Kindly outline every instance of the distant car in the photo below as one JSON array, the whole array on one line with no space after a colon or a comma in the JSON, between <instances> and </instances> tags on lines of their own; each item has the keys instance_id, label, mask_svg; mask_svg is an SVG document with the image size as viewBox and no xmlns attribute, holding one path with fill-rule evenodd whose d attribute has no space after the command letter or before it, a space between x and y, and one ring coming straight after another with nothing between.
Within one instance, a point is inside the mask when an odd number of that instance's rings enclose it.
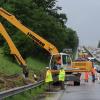
<instances>
[{"instance_id":1,"label":"distant car","mask_svg":"<svg viewBox=\"0 0 100 100\"><path fill-rule=\"evenodd\" d=\"M100 54L99 57L97 54L96 58L100 58Z\"/></svg>"},{"instance_id":2,"label":"distant car","mask_svg":"<svg viewBox=\"0 0 100 100\"><path fill-rule=\"evenodd\" d=\"M94 61L96 59L93 57L88 57L89 62L90 61Z\"/></svg>"}]
</instances>

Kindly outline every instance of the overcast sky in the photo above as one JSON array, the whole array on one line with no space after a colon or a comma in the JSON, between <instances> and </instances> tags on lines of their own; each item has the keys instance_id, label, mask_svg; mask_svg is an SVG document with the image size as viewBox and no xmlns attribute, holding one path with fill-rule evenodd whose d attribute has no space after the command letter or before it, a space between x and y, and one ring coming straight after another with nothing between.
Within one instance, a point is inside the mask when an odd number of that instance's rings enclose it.
<instances>
[{"instance_id":1,"label":"overcast sky","mask_svg":"<svg viewBox=\"0 0 100 100\"><path fill-rule=\"evenodd\" d=\"M80 44L83 45L88 46L86 45L90 46L94 46L96 47L98 43L98 42L100 39L100 0L58 0L58 1L57 5L61 6L63 10L63 12L67 14L68 19L67 26L68 26L74 29L75 30L76 30L80 40Z\"/></svg>"}]
</instances>

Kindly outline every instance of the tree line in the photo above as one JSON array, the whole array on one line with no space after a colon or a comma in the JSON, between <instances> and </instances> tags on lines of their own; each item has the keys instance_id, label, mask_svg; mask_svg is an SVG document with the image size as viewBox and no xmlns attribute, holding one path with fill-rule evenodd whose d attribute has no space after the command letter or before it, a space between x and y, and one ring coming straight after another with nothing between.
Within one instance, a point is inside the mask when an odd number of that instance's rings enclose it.
<instances>
[{"instance_id":1,"label":"tree line","mask_svg":"<svg viewBox=\"0 0 100 100\"><path fill-rule=\"evenodd\" d=\"M23 24L36 33L56 46L60 52L65 48L70 48L74 51L77 49L79 41L76 31L66 26L67 21L68 19L65 13L61 13L58 11L62 10L62 7L60 7L56 6L56 4L57 0L0 0L0 6L8 11L17 17L21 22ZM32 40L23 34L16 28L4 19L0 17L0 19L4 26L6 27L7 31L11 37L17 47L24 58L27 58L29 56L36 56L37 54L40 55L46 55L47 53L44 49L35 44ZM1 42L2 40L3 45L2 45L4 48L4 52L5 54L9 54L10 52L9 48L6 42L0 37Z\"/></svg>"}]
</instances>

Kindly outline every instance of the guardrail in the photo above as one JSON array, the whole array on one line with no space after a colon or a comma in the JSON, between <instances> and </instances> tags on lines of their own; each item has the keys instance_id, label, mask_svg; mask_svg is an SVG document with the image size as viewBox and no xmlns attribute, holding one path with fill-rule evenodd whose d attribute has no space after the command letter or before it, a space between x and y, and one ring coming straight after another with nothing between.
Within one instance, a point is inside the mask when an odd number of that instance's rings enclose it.
<instances>
[{"instance_id":1,"label":"guardrail","mask_svg":"<svg viewBox=\"0 0 100 100\"><path fill-rule=\"evenodd\" d=\"M85 46L84 48L93 58L94 56Z\"/></svg>"},{"instance_id":2,"label":"guardrail","mask_svg":"<svg viewBox=\"0 0 100 100\"><path fill-rule=\"evenodd\" d=\"M23 86L15 88L8 90L0 92L0 100L5 98L8 97L18 94L27 90L35 88L43 84L44 82L44 80L37 82L36 83Z\"/></svg>"},{"instance_id":3,"label":"guardrail","mask_svg":"<svg viewBox=\"0 0 100 100\"><path fill-rule=\"evenodd\" d=\"M88 50L85 46L84 48L91 56L95 58L95 59L100 65L100 60L97 59L90 51L91 50Z\"/></svg>"}]
</instances>

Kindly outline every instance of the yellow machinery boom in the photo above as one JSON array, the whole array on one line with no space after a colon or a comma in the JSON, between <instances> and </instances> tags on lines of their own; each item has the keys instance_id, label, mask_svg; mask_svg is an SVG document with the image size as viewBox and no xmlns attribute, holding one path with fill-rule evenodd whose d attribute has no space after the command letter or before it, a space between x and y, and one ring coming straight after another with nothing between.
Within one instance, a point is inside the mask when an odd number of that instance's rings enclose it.
<instances>
[{"instance_id":1,"label":"yellow machinery boom","mask_svg":"<svg viewBox=\"0 0 100 100\"><path fill-rule=\"evenodd\" d=\"M0 8L0 16L2 16L4 18L16 27L28 36L36 43L42 47L50 53L51 55L54 54L58 53L58 51L56 47L52 44L38 35L34 32L29 29L22 24L21 25L20 21L17 20L15 16L9 13L5 10L2 8Z\"/></svg>"},{"instance_id":2,"label":"yellow machinery boom","mask_svg":"<svg viewBox=\"0 0 100 100\"><path fill-rule=\"evenodd\" d=\"M91 71L91 64L85 64L85 67L84 65L83 67L84 63L82 62L78 62L78 65L77 62L73 63L75 62L71 62L71 59L69 63L69 60L70 58L68 54L64 53L59 53L57 48L52 44L43 38L38 35L34 32L32 31L21 23L16 17L8 12L2 8L0 8L0 16L1 16L6 19L6 20L12 24L17 28L23 32L23 33L29 37L36 43L47 51L52 55L51 58L49 66L50 65L49 67L55 72L55 71L59 71L58 66L56 66L56 61L55 59L60 56L61 58L61 67L62 67L64 68L66 72L80 72ZM81 63L81 67L79 66ZM85 68L88 67L90 68ZM87 63L86 61L85 63ZM90 66L87 66L88 65Z\"/></svg>"},{"instance_id":3,"label":"yellow machinery boom","mask_svg":"<svg viewBox=\"0 0 100 100\"><path fill-rule=\"evenodd\" d=\"M27 65L25 61L22 57L20 53L16 47L8 34L5 29L3 25L0 23L0 33L4 38L8 44L9 47L11 51L10 53L13 54L17 61L21 66L23 68L24 74L27 70Z\"/></svg>"}]
</instances>

